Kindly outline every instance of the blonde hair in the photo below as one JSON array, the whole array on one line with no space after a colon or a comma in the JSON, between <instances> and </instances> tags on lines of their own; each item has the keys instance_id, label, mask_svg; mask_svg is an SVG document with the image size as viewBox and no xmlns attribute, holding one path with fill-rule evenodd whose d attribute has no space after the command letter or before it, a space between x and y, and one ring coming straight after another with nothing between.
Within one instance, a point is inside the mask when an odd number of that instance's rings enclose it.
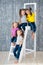
<instances>
[{"instance_id":1,"label":"blonde hair","mask_svg":"<svg viewBox=\"0 0 43 65\"><path fill-rule=\"evenodd\" d=\"M17 22L12 22L12 26L14 29L14 23L17 23L18 26L20 24Z\"/></svg>"}]
</instances>

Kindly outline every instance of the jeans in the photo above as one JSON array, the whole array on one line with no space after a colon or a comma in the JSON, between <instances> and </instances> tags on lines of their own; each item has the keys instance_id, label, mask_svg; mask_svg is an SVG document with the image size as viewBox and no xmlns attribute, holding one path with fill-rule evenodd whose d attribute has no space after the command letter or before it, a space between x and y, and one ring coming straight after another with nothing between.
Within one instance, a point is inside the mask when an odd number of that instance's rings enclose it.
<instances>
[{"instance_id":1,"label":"jeans","mask_svg":"<svg viewBox=\"0 0 43 65\"><path fill-rule=\"evenodd\" d=\"M36 32L36 26L35 22L32 23L30 22L26 23L21 23L19 26L20 30L21 28L22 27L25 32L25 26L28 26L26 25L30 26L32 31L35 32Z\"/></svg>"},{"instance_id":2,"label":"jeans","mask_svg":"<svg viewBox=\"0 0 43 65\"><path fill-rule=\"evenodd\" d=\"M20 53L22 46L23 45L19 46L21 45L16 45L16 47L15 47L13 52L15 57L18 59L19 59Z\"/></svg>"},{"instance_id":3,"label":"jeans","mask_svg":"<svg viewBox=\"0 0 43 65\"><path fill-rule=\"evenodd\" d=\"M19 25L19 29L21 29L22 26L23 30L25 30L25 26L27 26L27 23L22 23Z\"/></svg>"},{"instance_id":4,"label":"jeans","mask_svg":"<svg viewBox=\"0 0 43 65\"><path fill-rule=\"evenodd\" d=\"M11 40L11 42L16 42L17 41L17 37L12 37Z\"/></svg>"},{"instance_id":5,"label":"jeans","mask_svg":"<svg viewBox=\"0 0 43 65\"><path fill-rule=\"evenodd\" d=\"M34 32L36 32L36 26L35 22L32 23L28 22L28 25L32 28L30 29Z\"/></svg>"}]
</instances>

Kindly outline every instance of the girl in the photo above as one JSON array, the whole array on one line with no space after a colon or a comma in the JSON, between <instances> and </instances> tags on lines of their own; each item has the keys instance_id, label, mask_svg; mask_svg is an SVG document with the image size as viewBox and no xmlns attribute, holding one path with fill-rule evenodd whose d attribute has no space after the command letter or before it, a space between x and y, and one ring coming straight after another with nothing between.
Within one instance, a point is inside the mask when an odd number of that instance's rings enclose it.
<instances>
[{"instance_id":1,"label":"girl","mask_svg":"<svg viewBox=\"0 0 43 65\"><path fill-rule=\"evenodd\" d=\"M23 40L24 35L22 30L18 30L17 33L17 40L16 45L13 52L15 57L17 58L17 61L15 62L18 62L20 54L21 48L22 48Z\"/></svg>"},{"instance_id":2,"label":"girl","mask_svg":"<svg viewBox=\"0 0 43 65\"><path fill-rule=\"evenodd\" d=\"M28 23L28 24L31 28L32 32L32 39L34 39L34 35L36 31L35 19L35 14L33 13L31 8L27 9L26 9L25 13L26 11L26 19Z\"/></svg>"},{"instance_id":3,"label":"girl","mask_svg":"<svg viewBox=\"0 0 43 65\"><path fill-rule=\"evenodd\" d=\"M12 39L11 37L11 45L14 46L17 39L17 38L16 34L18 29L20 29L18 27L18 23L17 22L13 22L12 24L11 35Z\"/></svg>"},{"instance_id":4,"label":"girl","mask_svg":"<svg viewBox=\"0 0 43 65\"><path fill-rule=\"evenodd\" d=\"M25 10L26 9L20 9L19 13L20 17L20 22L18 23L20 23L19 27L21 30L21 27L24 31L25 29L26 24L27 25L26 21Z\"/></svg>"}]
</instances>

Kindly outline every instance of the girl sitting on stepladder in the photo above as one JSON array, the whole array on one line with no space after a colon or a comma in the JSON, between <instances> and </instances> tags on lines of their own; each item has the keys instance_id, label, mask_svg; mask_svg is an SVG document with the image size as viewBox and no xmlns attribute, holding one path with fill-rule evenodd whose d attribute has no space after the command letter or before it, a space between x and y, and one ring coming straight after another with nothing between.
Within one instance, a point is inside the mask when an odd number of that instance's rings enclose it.
<instances>
[{"instance_id":1,"label":"girl sitting on stepladder","mask_svg":"<svg viewBox=\"0 0 43 65\"><path fill-rule=\"evenodd\" d=\"M25 32L25 26L27 26L26 16L25 13L25 9L20 9L19 12L20 20L19 25L19 29L23 29Z\"/></svg>"},{"instance_id":2,"label":"girl sitting on stepladder","mask_svg":"<svg viewBox=\"0 0 43 65\"><path fill-rule=\"evenodd\" d=\"M27 9L25 11L26 15L26 19L28 23L28 24L31 28L32 32L32 39L34 39L34 37L36 30L35 18L35 14L36 13L32 12L32 8Z\"/></svg>"}]
</instances>

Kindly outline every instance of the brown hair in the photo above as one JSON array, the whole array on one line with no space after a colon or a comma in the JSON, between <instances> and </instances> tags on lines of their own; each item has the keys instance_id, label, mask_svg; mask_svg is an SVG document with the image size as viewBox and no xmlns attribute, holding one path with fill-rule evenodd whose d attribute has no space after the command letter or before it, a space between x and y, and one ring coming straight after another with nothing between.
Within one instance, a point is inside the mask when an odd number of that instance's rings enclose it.
<instances>
[{"instance_id":1,"label":"brown hair","mask_svg":"<svg viewBox=\"0 0 43 65\"><path fill-rule=\"evenodd\" d=\"M24 33L21 29L22 33L21 35L24 39Z\"/></svg>"},{"instance_id":2,"label":"brown hair","mask_svg":"<svg viewBox=\"0 0 43 65\"><path fill-rule=\"evenodd\" d=\"M22 17L21 12L22 10L26 11L24 10L26 9L20 9L19 12L20 17Z\"/></svg>"},{"instance_id":3,"label":"brown hair","mask_svg":"<svg viewBox=\"0 0 43 65\"><path fill-rule=\"evenodd\" d=\"M17 30L22 32L21 36L24 38L24 33L21 29Z\"/></svg>"},{"instance_id":4,"label":"brown hair","mask_svg":"<svg viewBox=\"0 0 43 65\"><path fill-rule=\"evenodd\" d=\"M32 11L31 13L32 9L30 6L29 9L25 9L25 12L26 10L30 11L30 15L32 16ZM27 15L26 13L24 14Z\"/></svg>"}]
</instances>

